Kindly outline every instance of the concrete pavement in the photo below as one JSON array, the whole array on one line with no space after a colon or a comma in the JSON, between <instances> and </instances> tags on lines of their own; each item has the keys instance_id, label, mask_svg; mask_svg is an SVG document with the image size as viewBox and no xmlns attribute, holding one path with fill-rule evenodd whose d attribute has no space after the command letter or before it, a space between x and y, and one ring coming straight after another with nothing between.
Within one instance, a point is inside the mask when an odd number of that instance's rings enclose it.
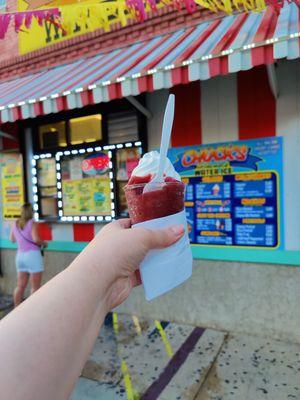
<instances>
[{"instance_id":1,"label":"concrete pavement","mask_svg":"<svg viewBox=\"0 0 300 400\"><path fill-rule=\"evenodd\" d=\"M222 332L163 321L140 319L135 316L113 314L101 331L91 356L78 381L71 400L113 399L144 400L269 400L300 399L300 345L282 342L265 338L241 335L233 335Z\"/></svg>"},{"instance_id":2,"label":"concrete pavement","mask_svg":"<svg viewBox=\"0 0 300 400\"><path fill-rule=\"evenodd\" d=\"M156 399L165 400L286 400L293 399L300 400L300 345L259 337L239 335L165 321L151 320L130 315L112 313L107 316L105 324L100 331L92 353L86 364L71 396L71 400L92 400L96 399L113 400L152 400ZM11 305L11 298L0 298L0 319L7 313Z\"/></svg>"}]
</instances>

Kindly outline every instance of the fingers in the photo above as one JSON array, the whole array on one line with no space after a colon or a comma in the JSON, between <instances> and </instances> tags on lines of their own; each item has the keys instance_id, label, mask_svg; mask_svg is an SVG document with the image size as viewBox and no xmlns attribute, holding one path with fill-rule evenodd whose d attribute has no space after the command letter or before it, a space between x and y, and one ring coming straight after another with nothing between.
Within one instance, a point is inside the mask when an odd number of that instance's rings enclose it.
<instances>
[{"instance_id":1,"label":"fingers","mask_svg":"<svg viewBox=\"0 0 300 400\"><path fill-rule=\"evenodd\" d=\"M123 218L125 219L120 219L115 221L110 224L111 226L111 228L118 230L123 229L127 229L131 227L131 220L128 218Z\"/></svg>"},{"instance_id":2,"label":"fingers","mask_svg":"<svg viewBox=\"0 0 300 400\"><path fill-rule=\"evenodd\" d=\"M182 237L184 233L184 229L183 225L176 225L163 229L159 230L141 229L143 237L144 242L149 250L152 249L156 249L168 247L176 242Z\"/></svg>"}]
</instances>

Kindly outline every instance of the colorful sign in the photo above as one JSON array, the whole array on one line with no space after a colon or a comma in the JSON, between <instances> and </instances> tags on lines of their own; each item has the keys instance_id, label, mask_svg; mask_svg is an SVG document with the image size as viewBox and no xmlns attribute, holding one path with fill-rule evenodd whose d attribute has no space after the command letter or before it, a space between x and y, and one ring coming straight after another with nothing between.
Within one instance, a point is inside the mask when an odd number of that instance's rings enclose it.
<instances>
[{"instance_id":1,"label":"colorful sign","mask_svg":"<svg viewBox=\"0 0 300 400\"><path fill-rule=\"evenodd\" d=\"M111 215L111 180L108 173L110 160L107 152L100 152L94 154L64 157L61 164L62 178L63 206L63 212L65 216L95 215L102 216L106 216Z\"/></svg>"},{"instance_id":2,"label":"colorful sign","mask_svg":"<svg viewBox=\"0 0 300 400\"><path fill-rule=\"evenodd\" d=\"M169 155L176 169L181 175L187 186L186 191L186 209L191 243L199 245L212 245L269 248L275 249L283 246L282 217L282 137L260 139L218 144L171 149Z\"/></svg>"},{"instance_id":3,"label":"colorful sign","mask_svg":"<svg viewBox=\"0 0 300 400\"><path fill-rule=\"evenodd\" d=\"M19 53L22 55L47 46L70 39L76 36L102 28L106 32L110 30L112 25L117 25L125 26L129 21L146 19L147 14L150 10L155 11L166 6L165 1L151 2L147 1L119 0L100 0L92 2L88 0L18 0L18 12L40 10L46 8L59 7L61 15L60 21L57 21L53 18L49 18L40 25L36 19L33 19L30 28L25 26L26 20L19 33Z\"/></svg>"},{"instance_id":4,"label":"colorful sign","mask_svg":"<svg viewBox=\"0 0 300 400\"><path fill-rule=\"evenodd\" d=\"M64 215L68 216L93 215L111 215L110 182L110 178L103 176L105 177L99 177L87 178L79 180L70 180L62 182L63 196L63 207Z\"/></svg>"},{"instance_id":5,"label":"colorful sign","mask_svg":"<svg viewBox=\"0 0 300 400\"><path fill-rule=\"evenodd\" d=\"M20 209L24 202L23 168L22 155L17 153L3 153L0 155L1 165L1 176L2 198L2 211L4 220L12 219L16 219L20 217Z\"/></svg>"},{"instance_id":6,"label":"colorful sign","mask_svg":"<svg viewBox=\"0 0 300 400\"><path fill-rule=\"evenodd\" d=\"M82 171L87 175L96 175L100 174L100 175L104 174L108 171L109 167L109 160L110 162L108 155L105 153L99 153L86 157L82 162Z\"/></svg>"},{"instance_id":7,"label":"colorful sign","mask_svg":"<svg viewBox=\"0 0 300 400\"><path fill-rule=\"evenodd\" d=\"M45 158L43 159L39 159L37 163L38 179L38 183L39 187L53 187L53 185L56 189L56 163L55 158Z\"/></svg>"}]
</instances>

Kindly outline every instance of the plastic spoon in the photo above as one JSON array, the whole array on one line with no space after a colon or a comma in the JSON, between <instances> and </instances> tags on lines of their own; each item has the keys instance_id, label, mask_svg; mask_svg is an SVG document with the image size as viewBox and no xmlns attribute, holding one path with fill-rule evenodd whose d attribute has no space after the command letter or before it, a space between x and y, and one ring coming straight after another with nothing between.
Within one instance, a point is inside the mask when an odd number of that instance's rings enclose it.
<instances>
[{"instance_id":1,"label":"plastic spoon","mask_svg":"<svg viewBox=\"0 0 300 400\"><path fill-rule=\"evenodd\" d=\"M152 180L146 184L144 188L143 193L145 193L161 189L164 183L164 179L163 175L164 173L167 156L172 129L174 116L175 100L175 96L170 93L165 111L163 122L161 143L160 148L160 153L158 170L156 174Z\"/></svg>"}]
</instances>

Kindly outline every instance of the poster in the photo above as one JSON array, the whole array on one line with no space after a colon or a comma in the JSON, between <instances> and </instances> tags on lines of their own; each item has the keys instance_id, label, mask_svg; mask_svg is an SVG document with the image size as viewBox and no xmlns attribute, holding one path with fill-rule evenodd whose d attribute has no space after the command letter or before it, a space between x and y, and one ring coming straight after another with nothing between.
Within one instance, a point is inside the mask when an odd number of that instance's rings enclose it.
<instances>
[{"instance_id":1,"label":"poster","mask_svg":"<svg viewBox=\"0 0 300 400\"><path fill-rule=\"evenodd\" d=\"M64 215L68 216L91 215L111 215L110 183L110 179L107 177L97 177L93 178L89 178L78 180L63 181L62 185L63 193L63 205Z\"/></svg>"},{"instance_id":2,"label":"poster","mask_svg":"<svg viewBox=\"0 0 300 400\"><path fill-rule=\"evenodd\" d=\"M24 202L23 170L22 155L17 153L0 153L1 169L1 176L2 198L2 208L3 218L6 220L11 219L15 219L20 217L20 209Z\"/></svg>"},{"instance_id":3,"label":"poster","mask_svg":"<svg viewBox=\"0 0 300 400\"><path fill-rule=\"evenodd\" d=\"M109 164L110 160L107 152L100 152L91 154L87 156L64 157L62 161L62 183L63 205L63 212L65 216L77 216L84 215L107 216L111 215L111 188L110 186L111 180L109 176Z\"/></svg>"},{"instance_id":4,"label":"poster","mask_svg":"<svg viewBox=\"0 0 300 400\"><path fill-rule=\"evenodd\" d=\"M185 203L191 243L199 245L210 245L266 248L275 249L283 246L282 213L283 208L282 199L282 138L278 137L262 139L171 149L169 155L172 162L186 184L186 194Z\"/></svg>"},{"instance_id":5,"label":"poster","mask_svg":"<svg viewBox=\"0 0 300 400\"><path fill-rule=\"evenodd\" d=\"M56 190L56 163L55 158L45 158L43 159L39 159L37 163L38 181L39 187L44 188L55 187Z\"/></svg>"}]
</instances>

